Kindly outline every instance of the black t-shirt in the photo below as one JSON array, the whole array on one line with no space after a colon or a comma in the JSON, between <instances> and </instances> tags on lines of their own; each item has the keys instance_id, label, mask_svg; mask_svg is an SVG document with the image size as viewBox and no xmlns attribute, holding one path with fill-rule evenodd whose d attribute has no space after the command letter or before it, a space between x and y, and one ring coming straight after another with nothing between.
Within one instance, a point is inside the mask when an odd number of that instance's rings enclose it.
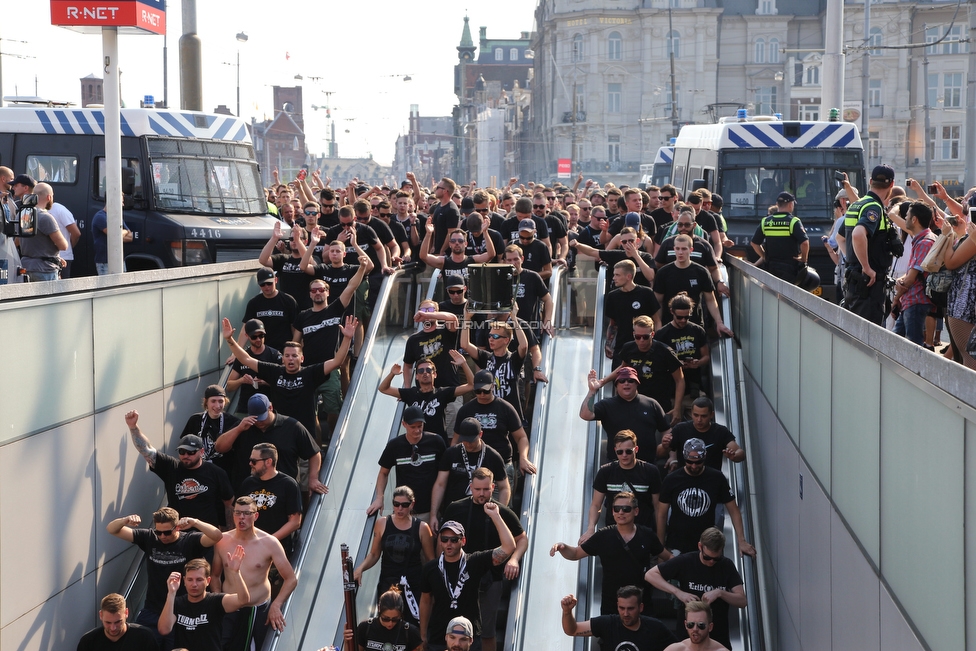
<instances>
[{"instance_id":1,"label":"black t-shirt","mask_svg":"<svg viewBox=\"0 0 976 651\"><path fill-rule=\"evenodd\" d=\"M214 443L221 434L236 427L241 420L230 413L223 413L216 419L208 417L207 411L195 414L189 417L180 436L181 438L190 434L201 436L204 443L204 459L213 462L229 474L231 469L231 463L229 455L223 455L214 450ZM242 384L239 390L242 392L238 403L246 406L247 401L254 392L253 386L249 384ZM245 388L251 389L245 398L243 392ZM243 367L245 371L241 374L251 373L250 369ZM240 363L235 360L235 367ZM265 351L269 350L266 346Z\"/></svg>"},{"instance_id":2,"label":"black t-shirt","mask_svg":"<svg viewBox=\"0 0 976 651\"><path fill-rule=\"evenodd\" d=\"M541 302L544 297L549 294L549 290L542 278L537 272L525 268L517 278L516 291L516 299L519 317L528 321L539 321L542 315L541 310Z\"/></svg>"},{"instance_id":3,"label":"black t-shirt","mask_svg":"<svg viewBox=\"0 0 976 651\"><path fill-rule=\"evenodd\" d=\"M158 651L158 646L151 629L127 621L127 631L118 641L111 641L106 637L102 626L87 632L80 638L76 651Z\"/></svg>"},{"instance_id":4,"label":"black t-shirt","mask_svg":"<svg viewBox=\"0 0 976 651\"><path fill-rule=\"evenodd\" d=\"M443 438L434 434L424 433L416 445L410 443L404 434L389 441L379 459L379 466L388 469L396 468L396 486L407 485L414 491L415 498L414 513L426 513L430 511L432 489L437 478L439 461L446 448Z\"/></svg>"},{"instance_id":5,"label":"black t-shirt","mask_svg":"<svg viewBox=\"0 0 976 651\"><path fill-rule=\"evenodd\" d=\"M416 406L422 410L425 416L425 431L442 437L447 445L450 439L447 434L445 424L445 412L447 405L455 401L455 387L436 388L431 392L424 392L418 386L398 389L400 399L406 407Z\"/></svg>"},{"instance_id":6,"label":"black t-shirt","mask_svg":"<svg viewBox=\"0 0 976 651\"><path fill-rule=\"evenodd\" d=\"M607 290L613 289L611 280L613 267L616 263L626 259L633 261L623 249L615 249L611 250L603 250L599 252L599 259L608 265L608 275ZM640 266L635 264L637 267L633 282L640 286L649 287L651 283L642 272ZM642 250L639 254L642 260L647 264L650 269L655 269L656 264L652 255Z\"/></svg>"},{"instance_id":7,"label":"black t-shirt","mask_svg":"<svg viewBox=\"0 0 976 651\"><path fill-rule=\"evenodd\" d=\"M502 224L500 232L503 237L508 243L517 244L519 241L519 224L523 220L516 215L505 220ZM537 239L545 239L549 238L549 229L545 219L532 214L531 218L534 222L536 227L536 235Z\"/></svg>"},{"instance_id":8,"label":"black t-shirt","mask_svg":"<svg viewBox=\"0 0 976 651\"><path fill-rule=\"evenodd\" d=\"M271 386L271 400L276 412L297 419L310 433L315 431L316 418L314 398L315 390L327 380L328 374L324 372L323 364L317 364L301 367L297 373L292 374L287 372L284 366L267 362L258 362L258 376Z\"/></svg>"},{"instance_id":9,"label":"black t-shirt","mask_svg":"<svg viewBox=\"0 0 976 651\"><path fill-rule=\"evenodd\" d=\"M688 321L683 329L674 326L673 322L669 322L655 333L654 339L665 344L674 351L680 362L701 358L700 349L708 343L706 332L701 325ZM684 368L683 372L686 383L686 390L691 388L691 384L700 385L701 381L701 369Z\"/></svg>"},{"instance_id":10,"label":"black t-shirt","mask_svg":"<svg viewBox=\"0 0 976 651\"><path fill-rule=\"evenodd\" d=\"M314 278L323 280L328 283L329 289L329 304L334 303L339 299L342 293L347 287L351 279L355 276L359 269L359 264L343 264L337 268L330 263L324 264L317 264L313 266L314 272Z\"/></svg>"},{"instance_id":11,"label":"black t-shirt","mask_svg":"<svg viewBox=\"0 0 976 651\"><path fill-rule=\"evenodd\" d=\"M508 464L513 458L513 445L511 433L523 427L522 422L514 408L507 402L495 397L490 403L483 405L479 403L477 399L471 400L459 409L456 417L454 434L458 434L458 426L465 418L472 417L476 418L482 426L484 442L496 450Z\"/></svg>"},{"instance_id":12,"label":"black t-shirt","mask_svg":"<svg viewBox=\"0 0 976 651\"><path fill-rule=\"evenodd\" d=\"M484 315L473 315L469 323L469 327L471 338L471 343L480 348L488 350L490 329L489 325L490 321L480 317ZM539 346L539 340L527 321L519 317L518 319L519 325L526 337L527 341L527 354L535 346ZM516 353L519 346L518 339L513 335L509 341L508 350L513 353ZM505 319L497 319L508 323L512 323L511 318Z\"/></svg>"},{"instance_id":13,"label":"black t-shirt","mask_svg":"<svg viewBox=\"0 0 976 651\"><path fill-rule=\"evenodd\" d=\"M476 264L473 257L465 255L461 261L455 261L450 253L443 257L443 272L445 276L450 275L457 275L462 277L467 285L469 275L469 265Z\"/></svg>"},{"instance_id":14,"label":"black t-shirt","mask_svg":"<svg viewBox=\"0 0 976 651\"><path fill-rule=\"evenodd\" d=\"M484 510L483 506L474 504L471 497L466 497L449 505L445 510L443 521L453 520L460 523L464 526L466 535L465 550L471 552L491 550L501 545L496 527ZM525 532L517 515L507 506L495 502L504 523L512 534L516 538Z\"/></svg>"},{"instance_id":15,"label":"black t-shirt","mask_svg":"<svg viewBox=\"0 0 976 651\"><path fill-rule=\"evenodd\" d=\"M743 583L733 561L725 556L710 568L702 563L698 552L694 551L675 556L658 566L662 577L668 581L677 580L682 591L701 597L704 593L716 589L730 591ZM731 649L729 635L729 615L730 605L722 599L717 599L711 605L714 626L710 637ZM679 636L688 637L683 625L684 614L677 618Z\"/></svg>"},{"instance_id":16,"label":"black t-shirt","mask_svg":"<svg viewBox=\"0 0 976 651\"><path fill-rule=\"evenodd\" d=\"M241 483L240 495L249 495L255 502L259 515L255 526L272 535L288 523L290 515L302 513L302 499L300 487L293 478L279 471L272 479L264 480L250 475ZM282 544L287 555L292 554L295 535L294 531Z\"/></svg>"},{"instance_id":17,"label":"black t-shirt","mask_svg":"<svg viewBox=\"0 0 976 651\"><path fill-rule=\"evenodd\" d=\"M653 287L655 292L663 295L661 320L665 323L671 321L672 317L667 303L680 292L685 291L696 304L695 309L691 313L691 320L699 325L703 324L702 293L712 292L715 288L708 270L696 263L692 262L684 269L678 267L676 263L671 263L662 267L657 271Z\"/></svg>"},{"instance_id":18,"label":"black t-shirt","mask_svg":"<svg viewBox=\"0 0 976 651\"><path fill-rule=\"evenodd\" d=\"M600 639L600 647L602 651L662 651L679 640L674 635L660 620L644 615L640 615L640 627L635 631L629 630L623 624L618 614L598 616L590 619L591 633Z\"/></svg>"},{"instance_id":19,"label":"black t-shirt","mask_svg":"<svg viewBox=\"0 0 976 651\"><path fill-rule=\"evenodd\" d=\"M517 353L507 351L501 358L486 350L479 348L477 357L474 361L478 366L492 374L494 378L494 390L495 396L504 400L514 407L519 416L520 420L524 421L522 406L522 398L519 381L522 376L522 368L525 360Z\"/></svg>"},{"instance_id":20,"label":"black t-shirt","mask_svg":"<svg viewBox=\"0 0 976 651\"><path fill-rule=\"evenodd\" d=\"M657 231L657 225L651 215L643 213L640 214L641 222L641 228L646 236L654 238ZM611 221L608 227L608 233L612 236L618 235L623 229L625 225L625 215L621 215Z\"/></svg>"},{"instance_id":21,"label":"black t-shirt","mask_svg":"<svg viewBox=\"0 0 976 651\"><path fill-rule=\"evenodd\" d=\"M157 614L162 612L168 592L167 580L172 572L182 572L186 563L193 558L204 558L205 550L201 542L203 534L197 531L181 532L176 541L164 545L151 529L136 528L132 530L133 543L145 552L145 560L147 571L147 582L145 608ZM182 584L177 594L185 594L185 589Z\"/></svg>"},{"instance_id":22,"label":"black t-shirt","mask_svg":"<svg viewBox=\"0 0 976 651\"><path fill-rule=\"evenodd\" d=\"M674 221L673 213L663 208L658 208L651 212L650 215L657 227L657 231L661 232L664 227Z\"/></svg>"},{"instance_id":23,"label":"black t-shirt","mask_svg":"<svg viewBox=\"0 0 976 651\"><path fill-rule=\"evenodd\" d=\"M542 272L546 265L550 264L552 260L548 247L538 239L534 239L531 243L525 244L519 241L518 245L523 253L523 269L531 270L538 273Z\"/></svg>"},{"instance_id":24,"label":"black t-shirt","mask_svg":"<svg viewBox=\"0 0 976 651\"><path fill-rule=\"evenodd\" d=\"M293 337L291 327L298 312L296 300L282 291L278 291L274 298L268 299L261 293L249 300L242 320L243 324L252 319L260 319L264 324L266 331L266 345L274 348L279 351L283 349L283 345Z\"/></svg>"},{"instance_id":25,"label":"black t-shirt","mask_svg":"<svg viewBox=\"0 0 976 651\"><path fill-rule=\"evenodd\" d=\"M612 508L614 497L621 492L633 492L637 498L639 511L636 519L637 523L656 529L655 514L652 496L660 493L661 485L660 473L655 465L638 459L634 468L624 470L617 461L603 465L598 471L593 482L593 489L605 494L603 509L605 513L605 525L609 526L614 524Z\"/></svg>"},{"instance_id":26,"label":"black t-shirt","mask_svg":"<svg viewBox=\"0 0 976 651\"><path fill-rule=\"evenodd\" d=\"M725 476L719 471L706 466L703 473L697 476L691 476L683 469L672 472L663 479L659 501L671 505L670 514L667 527L667 538L666 543L670 549L689 551L696 549L702 533L706 529L714 525L716 505L727 503L735 499Z\"/></svg>"},{"instance_id":27,"label":"black t-shirt","mask_svg":"<svg viewBox=\"0 0 976 651\"><path fill-rule=\"evenodd\" d=\"M601 614L612 614L616 612L617 599L616 594L619 588L628 585L642 586L644 574L650 566L651 559L661 553L664 549L653 529L642 525L637 525L634 537L625 543L616 525L614 525L599 529L580 546L589 556L599 556L603 572ZM645 593L645 603L649 603L649 589Z\"/></svg>"},{"instance_id":28,"label":"black t-shirt","mask_svg":"<svg viewBox=\"0 0 976 651\"><path fill-rule=\"evenodd\" d=\"M699 237L693 237L693 245L690 254L691 261L702 265L707 268L712 268L717 266L716 260L714 256L714 252L710 243ZM675 261L674 247L675 235L664 240L661 244L655 259L659 267Z\"/></svg>"},{"instance_id":29,"label":"black t-shirt","mask_svg":"<svg viewBox=\"0 0 976 651\"><path fill-rule=\"evenodd\" d=\"M257 393L267 395L270 400L271 388L260 384L256 390L251 383L242 383L238 389L238 412L246 413L247 404L250 398ZM267 344L259 355L249 349L248 354L254 359L280 365L282 358L281 353ZM256 373L235 359L232 370L237 372L239 376L249 375L256 378ZM183 435L194 433L185 429ZM187 428L191 425L188 421Z\"/></svg>"},{"instance_id":30,"label":"black t-shirt","mask_svg":"<svg viewBox=\"0 0 976 651\"><path fill-rule=\"evenodd\" d=\"M155 464L151 468L152 472L162 479L167 495L168 505L173 508L183 517L192 517L218 527L224 524L224 501L233 499L234 495L227 472L213 463L205 461L197 469L186 469L178 459L161 452L157 452Z\"/></svg>"},{"instance_id":31,"label":"black t-shirt","mask_svg":"<svg viewBox=\"0 0 976 651\"><path fill-rule=\"evenodd\" d=\"M613 438L620 430L631 429L638 438L638 458L653 464L656 458L657 437L655 432L664 432L670 429L670 422L660 404L651 398L638 394L633 400L627 401L616 395L599 401L594 405L593 412L602 425L607 434L608 443L607 450L608 458L615 458L613 447Z\"/></svg>"},{"instance_id":32,"label":"black t-shirt","mask_svg":"<svg viewBox=\"0 0 976 651\"><path fill-rule=\"evenodd\" d=\"M646 352L640 352L636 341L630 341L623 345L619 357L621 364L635 368L639 377L638 393L655 399L667 412L674 407L675 383L673 372L681 368L681 363L675 354L666 344L659 341L652 340L650 349Z\"/></svg>"},{"instance_id":33,"label":"black t-shirt","mask_svg":"<svg viewBox=\"0 0 976 651\"><path fill-rule=\"evenodd\" d=\"M431 212L431 218L433 221L434 229L431 253L435 255L439 253L450 231L458 228L460 221L460 212L457 205L452 200L445 205L438 204Z\"/></svg>"},{"instance_id":34,"label":"black t-shirt","mask_svg":"<svg viewBox=\"0 0 976 651\"><path fill-rule=\"evenodd\" d=\"M442 509L454 502L470 495L470 484L471 476L477 468L484 467L492 471L497 485L499 478L505 478L505 462L497 451L487 444L482 443L482 450L469 454L461 444L447 448L438 465L438 471L448 471L448 478L442 505Z\"/></svg>"},{"instance_id":35,"label":"black t-shirt","mask_svg":"<svg viewBox=\"0 0 976 651\"><path fill-rule=\"evenodd\" d=\"M442 638L451 619L462 615L471 621L475 638L482 634L479 598L479 585L483 576L493 570L492 549L463 555L467 577L458 597L456 608L451 608L452 600L446 584L450 585L452 590L458 586L461 561L455 562L443 561L446 577L438 567L443 555L425 564L421 580L421 592L430 593L433 599L427 630L427 639L432 642Z\"/></svg>"},{"instance_id":36,"label":"black t-shirt","mask_svg":"<svg viewBox=\"0 0 976 651\"><path fill-rule=\"evenodd\" d=\"M410 247L410 239L403 225L402 225L395 219L391 219L387 225L395 240L400 248L402 256L405 251L405 248Z\"/></svg>"},{"instance_id":37,"label":"black t-shirt","mask_svg":"<svg viewBox=\"0 0 976 651\"><path fill-rule=\"evenodd\" d=\"M582 226L577 232L576 238L578 242L597 249L603 249L604 247L600 240L600 229L587 226Z\"/></svg>"},{"instance_id":38,"label":"black t-shirt","mask_svg":"<svg viewBox=\"0 0 976 651\"><path fill-rule=\"evenodd\" d=\"M174 608L176 619L173 631L176 648L184 648L194 651L221 651L223 620L226 613L221 602L225 593L205 593L201 601L196 603L191 602L186 594L175 599Z\"/></svg>"},{"instance_id":39,"label":"black t-shirt","mask_svg":"<svg viewBox=\"0 0 976 651\"><path fill-rule=\"evenodd\" d=\"M471 233L467 233L467 242L465 250L465 255L473 256L488 252L485 238L485 233L491 239L495 252L496 258L504 252L505 244L501 234L496 230L490 228L486 231L483 230L481 235L477 236Z\"/></svg>"},{"instance_id":40,"label":"black t-shirt","mask_svg":"<svg viewBox=\"0 0 976 651\"><path fill-rule=\"evenodd\" d=\"M459 386L461 382L448 351L458 347L458 333L444 328L437 328L431 332L423 331L417 332L409 336L405 345L403 360L405 364L415 364L423 357L429 358L434 364L438 374L434 385L439 388Z\"/></svg>"},{"instance_id":41,"label":"black t-shirt","mask_svg":"<svg viewBox=\"0 0 976 651\"><path fill-rule=\"evenodd\" d=\"M696 217L696 223L708 234L709 234L719 229L718 228L714 215L710 212L706 210L701 210Z\"/></svg>"},{"instance_id":42,"label":"black t-shirt","mask_svg":"<svg viewBox=\"0 0 976 651\"><path fill-rule=\"evenodd\" d=\"M684 466L683 449L684 443L691 438L700 438L706 444L706 465L720 471L722 467L724 456L723 452L729 442L735 441L735 437L727 427L712 422L709 430L703 433L697 430L689 420L678 424L673 428L672 433L671 449L678 452L679 467Z\"/></svg>"},{"instance_id":43,"label":"black t-shirt","mask_svg":"<svg viewBox=\"0 0 976 651\"><path fill-rule=\"evenodd\" d=\"M400 620L392 629L385 628L381 623L378 617L360 622L356 630L356 640L358 645L370 651L411 651L419 646L423 641L418 627L408 622Z\"/></svg>"},{"instance_id":44,"label":"black t-shirt","mask_svg":"<svg viewBox=\"0 0 976 651\"><path fill-rule=\"evenodd\" d=\"M368 256L376 269L381 269L382 265L374 246L380 241L374 230L367 225L354 222L357 246ZM356 248L347 244L344 264L359 265L359 260ZM325 243L339 240L339 236L345 228L340 224L329 229L324 239Z\"/></svg>"},{"instance_id":45,"label":"black t-shirt","mask_svg":"<svg viewBox=\"0 0 976 651\"><path fill-rule=\"evenodd\" d=\"M311 306L311 300L309 292L309 284L314 279L300 269L301 257L295 257L290 254L273 254L271 258L272 267L277 273L279 285L279 290L284 292L296 299L299 309L305 309Z\"/></svg>"},{"instance_id":46,"label":"black t-shirt","mask_svg":"<svg viewBox=\"0 0 976 651\"><path fill-rule=\"evenodd\" d=\"M250 466L248 462L253 446L259 443L271 443L275 445L279 454L277 470L298 480L298 469L299 459L308 459L321 451L307 429L293 417L276 413L274 423L267 432L262 432L256 425L240 433L234 445L235 453L234 467L236 472L232 475L232 482L236 486L240 486L244 479L250 475Z\"/></svg>"},{"instance_id":47,"label":"black t-shirt","mask_svg":"<svg viewBox=\"0 0 976 651\"><path fill-rule=\"evenodd\" d=\"M633 319L638 316L651 316L660 310L660 305L653 291L646 286L636 285L629 292L619 288L612 291L606 296L605 302L604 315L609 318L613 319L617 327L614 351L615 362L619 362L621 352L625 343L633 342Z\"/></svg>"},{"instance_id":48,"label":"black t-shirt","mask_svg":"<svg viewBox=\"0 0 976 651\"><path fill-rule=\"evenodd\" d=\"M556 247L556 242L568 235L567 225L563 221L560 216L553 213L546 214L545 221L549 230L550 242L554 250Z\"/></svg>"},{"instance_id":49,"label":"black t-shirt","mask_svg":"<svg viewBox=\"0 0 976 651\"><path fill-rule=\"evenodd\" d=\"M294 326L302 335L304 363L310 366L319 365L334 358L339 343L342 337L341 331L343 315L346 309L340 301L332 301L323 310L315 311L311 308L301 311L295 321Z\"/></svg>"}]
</instances>

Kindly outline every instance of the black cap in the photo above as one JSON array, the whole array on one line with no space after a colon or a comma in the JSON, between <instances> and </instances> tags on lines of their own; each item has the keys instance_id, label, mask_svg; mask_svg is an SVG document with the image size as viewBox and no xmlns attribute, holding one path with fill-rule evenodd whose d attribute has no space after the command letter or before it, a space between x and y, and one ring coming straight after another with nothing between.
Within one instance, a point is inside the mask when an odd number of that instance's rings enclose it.
<instances>
[{"instance_id":1,"label":"black cap","mask_svg":"<svg viewBox=\"0 0 976 651\"><path fill-rule=\"evenodd\" d=\"M895 174L893 169L890 165L882 164L875 167L872 172L871 178L872 182L885 185L890 184L894 181Z\"/></svg>"},{"instance_id":2,"label":"black cap","mask_svg":"<svg viewBox=\"0 0 976 651\"><path fill-rule=\"evenodd\" d=\"M470 442L476 440L482 433L482 427L479 420L473 417L467 417L458 425L458 437L459 441L466 441Z\"/></svg>"},{"instance_id":3,"label":"black cap","mask_svg":"<svg viewBox=\"0 0 976 651\"><path fill-rule=\"evenodd\" d=\"M795 201L795 196L788 192L783 192L778 195L777 199L777 203L782 204L790 203Z\"/></svg>"},{"instance_id":4,"label":"black cap","mask_svg":"<svg viewBox=\"0 0 976 651\"><path fill-rule=\"evenodd\" d=\"M718 208L722 208L724 204L724 201L720 194L713 193L711 196L712 197L711 202L713 207Z\"/></svg>"},{"instance_id":5,"label":"black cap","mask_svg":"<svg viewBox=\"0 0 976 651\"><path fill-rule=\"evenodd\" d=\"M404 423L412 425L421 422L425 422L425 416L422 410L416 406L411 406L404 409L402 419Z\"/></svg>"},{"instance_id":6,"label":"black cap","mask_svg":"<svg viewBox=\"0 0 976 651\"><path fill-rule=\"evenodd\" d=\"M36 183L33 178L28 175L24 174L20 174L15 177L9 184L11 186L19 184L25 185L32 189L33 189Z\"/></svg>"},{"instance_id":7,"label":"black cap","mask_svg":"<svg viewBox=\"0 0 976 651\"><path fill-rule=\"evenodd\" d=\"M266 333L265 327L262 320L257 319L249 319L244 325L245 332L249 337L259 333Z\"/></svg>"},{"instance_id":8,"label":"black cap","mask_svg":"<svg viewBox=\"0 0 976 651\"><path fill-rule=\"evenodd\" d=\"M461 287L465 286L465 282L463 278L459 275L450 275L445 277L444 284L445 288Z\"/></svg>"},{"instance_id":9,"label":"black cap","mask_svg":"<svg viewBox=\"0 0 976 651\"><path fill-rule=\"evenodd\" d=\"M460 212L464 215L469 214L475 210L475 205L473 199L469 196L462 198L460 208Z\"/></svg>"},{"instance_id":10,"label":"black cap","mask_svg":"<svg viewBox=\"0 0 976 651\"><path fill-rule=\"evenodd\" d=\"M259 285L268 281L275 277L275 273L272 269L265 267L260 268L256 274L257 280Z\"/></svg>"},{"instance_id":11,"label":"black cap","mask_svg":"<svg viewBox=\"0 0 976 651\"><path fill-rule=\"evenodd\" d=\"M494 375L489 371L485 370L481 370L474 375L473 382L473 387L475 390L494 389Z\"/></svg>"}]
</instances>

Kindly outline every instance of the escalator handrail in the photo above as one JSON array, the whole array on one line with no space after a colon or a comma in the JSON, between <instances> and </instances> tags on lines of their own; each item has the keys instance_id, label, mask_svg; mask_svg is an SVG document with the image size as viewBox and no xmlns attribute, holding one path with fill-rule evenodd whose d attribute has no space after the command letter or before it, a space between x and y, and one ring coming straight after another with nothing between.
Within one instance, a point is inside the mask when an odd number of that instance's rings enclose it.
<instances>
[{"instance_id":1,"label":"escalator handrail","mask_svg":"<svg viewBox=\"0 0 976 651\"><path fill-rule=\"evenodd\" d=\"M538 469L536 475L525 475L520 519L524 531L528 531L531 522L536 521L535 515L538 511L540 498L539 474L545 461L540 454L547 433L542 426L548 421L549 399L554 352L553 338L545 334L540 345L543 371L550 380L543 388L537 385L530 434L530 443L531 459ZM526 623L522 617L525 588L524 583L531 574L532 560L531 555L522 556L518 581L512 586L506 627L505 646L506 651L527 648L523 641L526 631ZM559 306L561 293L565 288L564 267L556 266L550 278L550 293L554 306ZM554 307L553 319L558 319L558 308ZM557 323L553 322L554 329L558 329Z\"/></svg>"},{"instance_id":2,"label":"escalator handrail","mask_svg":"<svg viewBox=\"0 0 976 651\"><path fill-rule=\"evenodd\" d=\"M347 391L326 456L323 460L320 481L329 486L334 469L336 458L347 436L346 414L352 409L361 390L376 390L360 386L364 364L370 357L379 328L383 325L381 315L385 314L394 285L404 270L397 270L392 274L385 277L372 312L376 318L372 319L360 352L361 363L357 365L351 377ZM314 530L324 504L323 495L315 494L311 500L301 527L299 539L294 555L293 569L297 575L301 573L308 550L304 542L308 539L308 532ZM261 650L273 651L277 648L277 644L280 634L274 631L270 631ZM283 605L282 612L287 619L292 600L290 595ZM303 627L308 628L308 611L301 620ZM321 589L321 572L318 578L320 583L315 592L317 599ZM307 609L311 608L312 602L302 605ZM333 548L336 543L332 539L328 545ZM342 498L343 503L348 496L345 492ZM295 625L295 616L290 621Z\"/></svg>"}]
</instances>

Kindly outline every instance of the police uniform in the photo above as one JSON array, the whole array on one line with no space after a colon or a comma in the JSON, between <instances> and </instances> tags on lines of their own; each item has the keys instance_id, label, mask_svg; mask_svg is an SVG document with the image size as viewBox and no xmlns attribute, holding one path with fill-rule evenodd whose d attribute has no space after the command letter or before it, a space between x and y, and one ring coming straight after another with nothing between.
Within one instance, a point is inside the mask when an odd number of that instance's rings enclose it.
<instances>
[{"instance_id":1,"label":"police uniform","mask_svg":"<svg viewBox=\"0 0 976 651\"><path fill-rule=\"evenodd\" d=\"M885 317L885 286L892 258L886 247L887 231L893 227L888 220L880 197L871 190L865 196L851 204L845 216L846 260L845 284L844 289L845 305L847 309L878 325L883 325ZM864 226L868 237L868 262L876 274L875 283L869 287L860 262L854 252L853 243L854 239L853 234L856 226ZM877 168L871 178L877 177Z\"/></svg>"},{"instance_id":2,"label":"police uniform","mask_svg":"<svg viewBox=\"0 0 976 651\"><path fill-rule=\"evenodd\" d=\"M769 273L790 283L795 283L797 275L804 262L797 259L800 255L802 243L808 241L808 236L799 218L786 211L767 216L761 222L752 239L753 244L763 246L765 263L764 267Z\"/></svg>"}]
</instances>

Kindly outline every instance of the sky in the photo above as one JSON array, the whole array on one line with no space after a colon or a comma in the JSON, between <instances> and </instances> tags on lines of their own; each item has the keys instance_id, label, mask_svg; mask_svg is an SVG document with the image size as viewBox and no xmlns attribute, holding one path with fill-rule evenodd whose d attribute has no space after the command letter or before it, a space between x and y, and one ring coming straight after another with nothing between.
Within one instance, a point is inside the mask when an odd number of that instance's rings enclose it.
<instances>
[{"instance_id":1,"label":"sky","mask_svg":"<svg viewBox=\"0 0 976 651\"><path fill-rule=\"evenodd\" d=\"M203 47L203 109L209 112L222 103L235 112L238 49L240 58L241 114L246 119L272 117L272 86L303 86L307 148L315 154L326 152L330 124L323 109L313 111L312 106L331 107L340 157L364 157L370 154L381 164L391 165L397 136L406 132L410 105L418 104L421 116L449 116L456 99L453 90L453 73L465 15L469 15L472 38L477 47L480 26L486 26L488 38L518 38L521 31L534 31L533 0L498 0L466 3L417 0L407 3L393 1L276 3L241 0L232 3L197 0L197 30ZM80 104L80 78L91 74L100 75L102 52L100 35L81 34L50 24L49 2L33 0L44 10L31 30L0 28L0 60L3 96L28 95ZM119 35L122 101L135 108L146 94L163 99L163 37L152 35ZM179 108L179 39L182 32L181 1L167 0L169 106ZM237 42L236 33L247 33L248 42Z\"/></svg>"}]
</instances>

